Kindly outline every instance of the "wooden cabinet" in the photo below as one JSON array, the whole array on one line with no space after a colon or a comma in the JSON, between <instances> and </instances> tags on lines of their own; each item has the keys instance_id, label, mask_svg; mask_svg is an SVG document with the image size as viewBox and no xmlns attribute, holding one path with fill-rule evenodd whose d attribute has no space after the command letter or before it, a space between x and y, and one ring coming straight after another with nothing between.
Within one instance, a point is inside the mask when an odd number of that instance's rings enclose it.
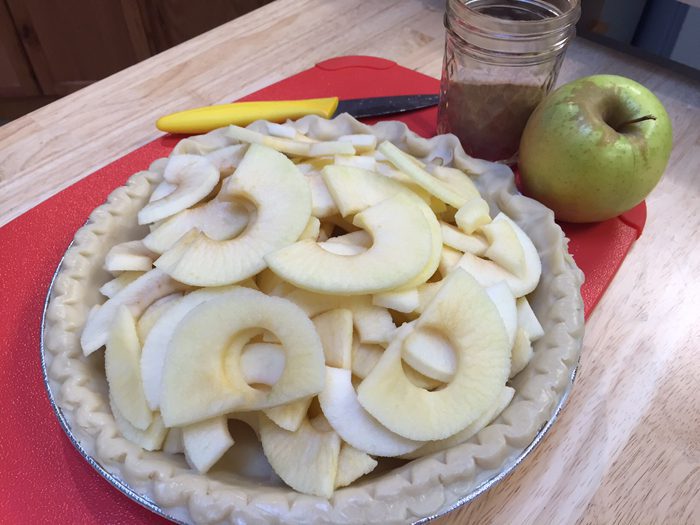
<instances>
[{"instance_id":1,"label":"wooden cabinet","mask_svg":"<svg viewBox=\"0 0 700 525\"><path fill-rule=\"evenodd\" d=\"M38 95L39 91L19 38L15 30L15 26L5 3L0 0L0 97L18 97Z\"/></svg>"},{"instance_id":2,"label":"wooden cabinet","mask_svg":"<svg viewBox=\"0 0 700 525\"><path fill-rule=\"evenodd\" d=\"M14 101L32 109L56 97L68 94L263 5L272 0L0 0L0 119L9 117L2 110Z\"/></svg>"}]
</instances>

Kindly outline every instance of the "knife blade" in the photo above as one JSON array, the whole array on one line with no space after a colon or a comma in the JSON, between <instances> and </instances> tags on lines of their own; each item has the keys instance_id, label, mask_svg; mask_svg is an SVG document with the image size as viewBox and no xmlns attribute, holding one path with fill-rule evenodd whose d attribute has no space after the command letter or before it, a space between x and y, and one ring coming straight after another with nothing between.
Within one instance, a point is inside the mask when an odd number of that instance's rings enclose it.
<instances>
[{"instance_id":1,"label":"knife blade","mask_svg":"<svg viewBox=\"0 0 700 525\"><path fill-rule=\"evenodd\" d=\"M282 122L288 119L296 119L308 115L316 115L329 118L346 112L356 118L364 118L399 113L433 106L438 103L439 95L435 94L410 95L340 100L336 97L297 100L240 102L202 107L174 113L160 118L156 123L156 127L162 131L173 133L204 133L231 124L245 126L256 120L268 120L274 122Z\"/></svg>"}]
</instances>

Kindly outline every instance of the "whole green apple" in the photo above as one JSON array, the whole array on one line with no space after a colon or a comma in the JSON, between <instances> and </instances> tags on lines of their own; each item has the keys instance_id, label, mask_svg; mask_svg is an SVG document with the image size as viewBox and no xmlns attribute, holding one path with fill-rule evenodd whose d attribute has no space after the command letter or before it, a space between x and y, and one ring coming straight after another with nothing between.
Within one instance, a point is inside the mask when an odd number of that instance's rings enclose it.
<instances>
[{"instance_id":1,"label":"whole green apple","mask_svg":"<svg viewBox=\"0 0 700 525\"><path fill-rule=\"evenodd\" d=\"M528 120L520 142L519 165L524 192L551 208L558 219L573 222L594 222L614 217L636 206L651 192L663 174L672 149L672 131L670 119L662 104L652 92L633 80L616 75L596 75L582 78L564 85L551 93L540 103Z\"/></svg>"}]
</instances>

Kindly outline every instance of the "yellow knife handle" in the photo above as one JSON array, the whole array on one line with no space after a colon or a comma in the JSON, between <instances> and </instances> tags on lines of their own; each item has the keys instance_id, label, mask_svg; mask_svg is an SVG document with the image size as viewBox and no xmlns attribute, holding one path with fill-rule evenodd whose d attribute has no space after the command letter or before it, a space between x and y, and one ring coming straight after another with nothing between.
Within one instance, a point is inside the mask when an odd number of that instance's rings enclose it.
<instances>
[{"instance_id":1,"label":"yellow knife handle","mask_svg":"<svg viewBox=\"0 0 700 525\"><path fill-rule=\"evenodd\" d=\"M274 122L282 122L288 119L295 119L308 115L316 115L328 118L332 117L338 105L338 97L280 101L241 102L203 107L174 113L160 118L156 123L157 128L165 132L189 134L196 133L204 133L220 127L232 124L245 126L257 120L266 120Z\"/></svg>"}]
</instances>

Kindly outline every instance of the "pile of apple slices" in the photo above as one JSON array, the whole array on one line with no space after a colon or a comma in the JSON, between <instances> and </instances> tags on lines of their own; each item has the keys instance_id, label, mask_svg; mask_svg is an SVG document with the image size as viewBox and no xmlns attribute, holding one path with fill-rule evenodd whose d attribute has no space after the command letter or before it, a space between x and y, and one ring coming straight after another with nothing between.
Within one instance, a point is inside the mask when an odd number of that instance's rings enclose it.
<instances>
[{"instance_id":1,"label":"pile of apple slices","mask_svg":"<svg viewBox=\"0 0 700 525\"><path fill-rule=\"evenodd\" d=\"M270 464L283 481L297 491L325 497L373 470L381 457L415 458L463 443L501 414L515 392L506 382L528 364L533 352L532 343L544 333L525 296L538 285L542 266L535 248L525 233L503 212L491 218L488 205L468 175L454 168L426 164L372 135L348 135L324 143L303 135L290 125L268 124L267 134L233 126L215 136L226 139L212 148L208 136L186 139L168 159L161 159L152 167L162 171L162 180L137 218L151 230L144 238L112 246L104 267L115 276L100 289L108 300L91 310L80 339L86 356L105 346L105 366L112 411L123 435L145 449L184 454L191 467L204 474L235 444L227 421L241 419L254 429Z\"/></svg>"}]
</instances>

